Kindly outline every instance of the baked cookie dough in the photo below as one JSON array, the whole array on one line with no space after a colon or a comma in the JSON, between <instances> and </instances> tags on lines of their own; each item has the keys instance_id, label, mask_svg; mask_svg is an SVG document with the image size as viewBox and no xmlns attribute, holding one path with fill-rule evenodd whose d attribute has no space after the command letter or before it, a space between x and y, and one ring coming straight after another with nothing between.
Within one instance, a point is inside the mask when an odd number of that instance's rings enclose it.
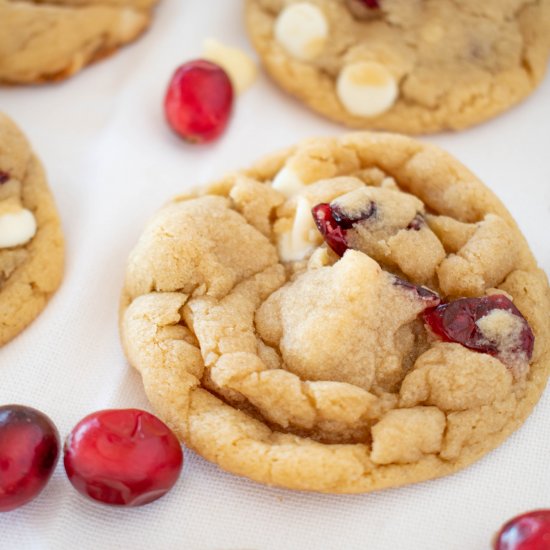
<instances>
[{"instance_id":1,"label":"baked cookie dough","mask_svg":"<svg viewBox=\"0 0 550 550\"><path fill-rule=\"evenodd\" d=\"M246 20L249 34L268 72L280 86L326 117L351 127L387 130L415 134L468 127L490 118L513 106L533 91L544 76L550 51L550 0L306 0L246 0Z\"/></svg>"},{"instance_id":2,"label":"baked cookie dough","mask_svg":"<svg viewBox=\"0 0 550 550\"><path fill-rule=\"evenodd\" d=\"M0 82L19 84L29 84L64 79L76 73L89 63L109 55L123 45L136 39L147 27L151 18L151 10L158 0L0 0Z\"/></svg>"},{"instance_id":3,"label":"baked cookie dough","mask_svg":"<svg viewBox=\"0 0 550 550\"><path fill-rule=\"evenodd\" d=\"M60 221L40 161L33 153L24 135L6 115L0 113L0 346L12 339L28 325L42 310L51 296L58 287L62 278L64 250Z\"/></svg>"},{"instance_id":4,"label":"baked cookie dough","mask_svg":"<svg viewBox=\"0 0 550 550\"><path fill-rule=\"evenodd\" d=\"M139 371L152 406L188 446L226 470L268 484L294 489L338 493L365 492L424 480L457 472L497 446L526 419L545 387L550 367L550 289L516 224L500 201L462 164L438 148L397 135L360 133L333 139L314 139L263 160L249 169L229 175L198 196L179 196L157 212L129 257L121 309L121 334L127 358Z\"/></svg>"}]
</instances>

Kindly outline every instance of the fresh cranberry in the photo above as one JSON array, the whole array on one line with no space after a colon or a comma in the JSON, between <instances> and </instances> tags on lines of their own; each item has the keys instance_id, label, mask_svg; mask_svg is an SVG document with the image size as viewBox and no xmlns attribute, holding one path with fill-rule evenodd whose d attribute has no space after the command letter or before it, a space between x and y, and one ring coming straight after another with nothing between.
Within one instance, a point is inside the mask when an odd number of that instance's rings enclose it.
<instances>
[{"instance_id":1,"label":"fresh cranberry","mask_svg":"<svg viewBox=\"0 0 550 550\"><path fill-rule=\"evenodd\" d=\"M0 512L10 511L23 505L37 497L47 484L53 472L59 456L60 446L59 434L53 422L44 414L39 411L29 407L18 405L7 405L0 407Z\"/></svg>"},{"instance_id":2,"label":"fresh cranberry","mask_svg":"<svg viewBox=\"0 0 550 550\"><path fill-rule=\"evenodd\" d=\"M438 294L425 287L421 286L415 285L399 277L394 276L393 284L397 286L403 287L410 291L414 292L417 298L418 298L426 303L426 307L432 308L440 304L441 300Z\"/></svg>"},{"instance_id":3,"label":"fresh cranberry","mask_svg":"<svg viewBox=\"0 0 550 550\"><path fill-rule=\"evenodd\" d=\"M534 344L534 335L527 321L516 307L506 296L496 294L477 298L464 298L440 305L424 312L424 319L432 331L444 341L449 342L455 342L473 350L497 356L504 350L499 349L497 342L492 341L484 335L477 323L481 319L495 310L502 310L507 311L521 319L522 327L519 337L519 345L507 352L523 357L528 362L532 356Z\"/></svg>"},{"instance_id":4,"label":"fresh cranberry","mask_svg":"<svg viewBox=\"0 0 550 550\"><path fill-rule=\"evenodd\" d=\"M328 203L321 203L312 208L312 214L317 227L328 245L333 249L336 254L342 256L348 248L346 241L346 229L341 227L333 216L332 209Z\"/></svg>"},{"instance_id":5,"label":"fresh cranberry","mask_svg":"<svg viewBox=\"0 0 550 550\"><path fill-rule=\"evenodd\" d=\"M191 142L208 142L217 138L226 128L232 109L234 94L231 82L225 71L219 65L203 60L195 60L184 64L176 70L169 84L164 102L165 116L170 126L178 135Z\"/></svg>"},{"instance_id":6,"label":"fresh cranberry","mask_svg":"<svg viewBox=\"0 0 550 550\"><path fill-rule=\"evenodd\" d=\"M380 5L379 0L360 0L362 4L366 7L370 9L379 9L380 7Z\"/></svg>"},{"instance_id":7,"label":"fresh cranberry","mask_svg":"<svg viewBox=\"0 0 550 550\"><path fill-rule=\"evenodd\" d=\"M6 182L10 179L10 175L8 173L1 170L0 171L0 184L2 184Z\"/></svg>"},{"instance_id":8,"label":"fresh cranberry","mask_svg":"<svg viewBox=\"0 0 550 550\"><path fill-rule=\"evenodd\" d=\"M504 525L496 537L494 545L494 550L550 550L550 510L537 510L516 517L512 519Z\"/></svg>"},{"instance_id":9,"label":"fresh cranberry","mask_svg":"<svg viewBox=\"0 0 550 550\"><path fill-rule=\"evenodd\" d=\"M139 506L158 499L171 489L176 482L182 469L183 457L181 446L173 432L161 421L150 413L135 409L123 409L119 410L104 410L89 415L79 422L72 431L66 441L64 455L64 464L69 480L80 493L93 499L107 504L125 506Z\"/></svg>"}]
</instances>

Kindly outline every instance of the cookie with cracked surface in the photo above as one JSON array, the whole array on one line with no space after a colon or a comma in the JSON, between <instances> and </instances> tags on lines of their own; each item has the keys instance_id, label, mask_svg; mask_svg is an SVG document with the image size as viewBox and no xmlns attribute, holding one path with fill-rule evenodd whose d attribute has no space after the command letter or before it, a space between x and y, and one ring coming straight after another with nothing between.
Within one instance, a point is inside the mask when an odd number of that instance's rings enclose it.
<instances>
[{"instance_id":1,"label":"cookie with cracked surface","mask_svg":"<svg viewBox=\"0 0 550 550\"><path fill-rule=\"evenodd\" d=\"M249 35L271 77L284 89L324 116L351 127L386 130L414 134L434 132L446 129L460 129L479 123L504 111L520 101L533 91L544 76L550 51L550 0L464 0L374 0L246 0L246 18Z\"/></svg>"},{"instance_id":2,"label":"cookie with cracked surface","mask_svg":"<svg viewBox=\"0 0 550 550\"><path fill-rule=\"evenodd\" d=\"M123 45L136 39L148 26L153 8L158 0L0 0L0 82L19 84L30 84L64 79L76 73L88 64L109 55Z\"/></svg>"},{"instance_id":3,"label":"cookie with cracked surface","mask_svg":"<svg viewBox=\"0 0 550 550\"><path fill-rule=\"evenodd\" d=\"M0 113L0 346L12 339L37 317L61 282L63 268L64 248L60 222L53 199L49 190L41 163L32 151L24 135L6 115Z\"/></svg>"},{"instance_id":4,"label":"cookie with cracked surface","mask_svg":"<svg viewBox=\"0 0 550 550\"><path fill-rule=\"evenodd\" d=\"M550 290L515 222L500 201L465 167L440 149L398 135L361 133L334 139L312 139L212 184L203 194L177 198L158 212L130 255L121 305L121 336L129 362L141 372L146 392L155 409L187 445L226 470L261 482L294 489L341 493L365 492L451 474L475 461L498 445L525 420L542 393L550 370Z\"/></svg>"}]
</instances>

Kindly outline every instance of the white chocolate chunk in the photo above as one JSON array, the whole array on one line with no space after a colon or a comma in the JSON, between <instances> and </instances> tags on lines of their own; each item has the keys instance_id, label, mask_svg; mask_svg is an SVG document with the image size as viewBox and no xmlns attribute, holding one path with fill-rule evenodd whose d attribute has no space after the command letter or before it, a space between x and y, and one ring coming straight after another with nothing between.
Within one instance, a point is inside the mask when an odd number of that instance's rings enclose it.
<instances>
[{"instance_id":1,"label":"white chocolate chunk","mask_svg":"<svg viewBox=\"0 0 550 550\"><path fill-rule=\"evenodd\" d=\"M257 67L254 61L243 51L237 48L227 46L212 38L207 38L203 44L203 58L219 65L226 71L231 81L236 92L240 94L250 87L257 77Z\"/></svg>"},{"instance_id":2,"label":"white chocolate chunk","mask_svg":"<svg viewBox=\"0 0 550 550\"><path fill-rule=\"evenodd\" d=\"M281 193L286 197L289 198L293 197L302 193L306 187L304 183L293 169L284 166L277 174L273 180L272 184L272 188Z\"/></svg>"},{"instance_id":3,"label":"white chocolate chunk","mask_svg":"<svg viewBox=\"0 0 550 550\"><path fill-rule=\"evenodd\" d=\"M31 240L34 236L37 228L36 221L32 212L26 209L22 209L17 212L4 214L0 216L0 248L5 248L19 246L24 244Z\"/></svg>"},{"instance_id":4,"label":"white chocolate chunk","mask_svg":"<svg viewBox=\"0 0 550 550\"><path fill-rule=\"evenodd\" d=\"M394 103L398 95L398 88L395 78L383 65L370 61L349 64L341 71L337 81L337 93L340 100L348 112L355 115L367 117L374 117L388 110Z\"/></svg>"},{"instance_id":5,"label":"white chocolate chunk","mask_svg":"<svg viewBox=\"0 0 550 550\"><path fill-rule=\"evenodd\" d=\"M280 235L278 244L280 257L284 261L298 261L304 259L313 249L315 245L315 239L318 233L316 229L311 210L311 206L308 200L301 196L297 197L296 212L293 224L291 230Z\"/></svg>"},{"instance_id":6,"label":"white chocolate chunk","mask_svg":"<svg viewBox=\"0 0 550 550\"><path fill-rule=\"evenodd\" d=\"M308 2L299 2L287 6L279 15L275 24L275 36L277 41L292 55L298 59L304 61L312 60L322 52L329 33L329 27L326 17L318 7Z\"/></svg>"}]
</instances>

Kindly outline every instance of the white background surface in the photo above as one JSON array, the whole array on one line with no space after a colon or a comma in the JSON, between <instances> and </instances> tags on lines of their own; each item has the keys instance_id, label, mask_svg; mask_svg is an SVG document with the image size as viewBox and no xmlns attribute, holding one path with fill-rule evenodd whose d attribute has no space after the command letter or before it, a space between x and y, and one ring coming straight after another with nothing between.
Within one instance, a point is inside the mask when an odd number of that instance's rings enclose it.
<instances>
[{"instance_id":1,"label":"white background surface","mask_svg":"<svg viewBox=\"0 0 550 550\"><path fill-rule=\"evenodd\" d=\"M20 123L44 163L61 213L67 244L67 262L64 284L42 315L22 335L0 350L0 403L18 402L40 408L56 421L63 438L79 419L90 412L107 407L148 407L138 375L129 368L120 349L117 327L117 303L127 255L149 217L169 197L254 161L257 157L310 136L340 133L343 129L322 120L279 91L264 75L237 103L231 126L221 140L210 146L189 146L172 136L162 118L162 99L167 81L178 64L200 54L202 40L209 35L250 51L241 20L241 1L163 0L150 32L139 42L63 84L30 88L0 88L0 108ZM140 509L111 509L86 501L71 488L60 463L48 487L36 501L14 512L0 514L0 549L119 549L252 550L303 549L434 550L488 550L493 534L507 518L525 510L550 506L550 392L546 393L523 428L481 462L452 477L371 495L353 496L327 496L270 489L225 473L188 451L183 474L175 489L160 501ZM544 270L550 271L549 223L550 207L550 82L549 78L525 103L493 121L462 133L432 136L428 139L444 147L466 164L501 197L517 219Z\"/></svg>"}]
</instances>

